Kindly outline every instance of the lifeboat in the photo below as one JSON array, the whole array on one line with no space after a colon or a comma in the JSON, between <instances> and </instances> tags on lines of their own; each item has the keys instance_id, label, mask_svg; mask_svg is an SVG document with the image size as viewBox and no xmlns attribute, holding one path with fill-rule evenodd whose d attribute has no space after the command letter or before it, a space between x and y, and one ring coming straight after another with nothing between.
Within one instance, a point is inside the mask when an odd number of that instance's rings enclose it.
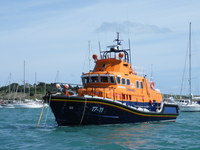
<instances>
[{"instance_id":1,"label":"lifeboat","mask_svg":"<svg viewBox=\"0 0 200 150\"><path fill-rule=\"evenodd\" d=\"M56 93L49 92L43 97L49 104L53 112L58 125L59 126L88 125L113 124L145 122L160 121L175 121L179 113L178 105L166 103L162 100L162 95L159 90L155 89L154 82L148 80L146 76L139 76L132 67L130 61L130 49L121 49L121 41L117 33L117 39L115 39L116 45L108 46L106 50L101 52L99 57L95 54L92 56L96 65L93 70L87 73L83 73L81 77L82 79L82 88L77 88L71 96L67 91Z\"/></svg>"}]
</instances>

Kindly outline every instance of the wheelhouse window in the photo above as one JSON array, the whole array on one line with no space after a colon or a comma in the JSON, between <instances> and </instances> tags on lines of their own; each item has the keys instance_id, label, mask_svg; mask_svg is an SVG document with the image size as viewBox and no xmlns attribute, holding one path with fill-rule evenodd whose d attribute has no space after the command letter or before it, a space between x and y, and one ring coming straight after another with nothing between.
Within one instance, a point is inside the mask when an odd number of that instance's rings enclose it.
<instances>
[{"instance_id":1,"label":"wheelhouse window","mask_svg":"<svg viewBox=\"0 0 200 150\"><path fill-rule=\"evenodd\" d=\"M117 83L120 84L121 84L121 77L117 76L116 79L117 79Z\"/></svg>"},{"instance_id":2,"label":"wheelhouse window","mask_svg":"<svg viewBox=\"0 0 200 150\"><path fill-rule=\"evenodd\" d=\"M140 88L143 89L143 82L140 82Z\"/></svg>"},{"instance_id":3,"label":"wheelhouse window","mask_svg":"<svg viewBox=\"0 0 200 150\"><path fill-rule=\"evenodd\" d=\"M85 77L84 80L85 78L85 83L89 83L89 77Z\"/></svg>"},{"instance_id":4,"label":"wheelhouse window","mask_svg":"<svg viewBox=\"0 0 200 150\"><path fill-rule=\"evenodd\" d=\"M84 86L85 82L85 81L83 77L82 78L82 83Z\"/></svg>"},{"instance_id":5,"label":"wheelhouse window","mask_svg":"<svg viewBox=\"0 0 200 150\"><path fill-rule=\"evenodd\" d=\"M100 81L104 83L110 82L108 80L108 76L100 76Z\"/></svg>"},{"instance_id":6,"label":"wheelhouse window","mask_svg":"<svg viewBox=\"0 0 200 150\"><path fill-rule=\"evenodd\" d=\"M125 85L125 80L126 79L122 78L122 84Z\"/></svg>"},{"instance_id":7,"label":"wheelhouse window","mask_svg":"<svg viewBox=\"0 0 200 150\"><path fill-rule=\"evenodd\" d=\"M106 68L106 64L102 64L102 68Z\"/></svg>"},{"instance_id":8,"label":"wheelhouse window","mask_svg":"<svg viewBox=\"0 0 200 150\"><path fill-rule=\"evenodd\" d=\"M94 83L100 82L99 81L98 75L93 75L89 78L91 78L91 82Z\"/></svg>"},{"instance_id":9,"label":"wheelhouse window","mask_svg":"<svg viewBox=\"0 0 200 150\"><path fill-rule=\"evenodd\" d=\"M114 76L110 76L110 83L115 83Z\"/></svg>"},{"instance_id":10,"label":"wheelhouse window","mask_svg":"<svg viewBox=\"0 0 200 150\"><path fill-rule=\"evenodd\" d=\"M139 88L139 81L136 81L136 88Z\"/></svg>"},{"instance_id":11,"label":"wheelhouse window","mask_svg":"<svg viewBox=\"0 0 200 150\"><path fill-rule=\"evenodd\" d=\"M83 84L86 84L90 82L90 80L89 76L82 76L82 80Z\"/></svg>"},{"instance_id":12,"label":"wheelhouse window","mask_svg":"<svg viewBox=\"0 0 200 150\"><path fill-rule=\"evenodd\" d=\"M126 84L129 85L130 85L130 79L126 79Z\"/></svg>"}]
</instances>

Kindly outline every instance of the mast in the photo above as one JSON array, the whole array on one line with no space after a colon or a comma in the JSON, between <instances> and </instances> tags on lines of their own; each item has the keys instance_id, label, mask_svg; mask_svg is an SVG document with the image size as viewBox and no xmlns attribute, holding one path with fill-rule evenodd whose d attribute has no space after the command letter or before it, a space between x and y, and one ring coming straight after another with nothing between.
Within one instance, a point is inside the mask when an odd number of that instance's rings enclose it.
<instances>
[{"instance_id":1,"label":"mast","mask_svg":"<svg viewBox=\"0 0 200 150\"><path fill-rule=\"evenodd\" d=\"M56 82L59 83L59 70L57 70L56 78Z\"/></svg>"},{"instance_id":2,"label":"mast","mask_svg":"<svg viewBox=\"0 0 200 150\"><path fill-rule=\"evenodd\" d=\"M25 83L26 85L25 80L25 59L24 62L24 100L25 98Z\"/></svg>"},{"instance_id":3,"label":"mast","mask_svg":"<svg viewBox=\"0 0 200 150\"><path fill-rule=\"evenodd\" d=\"M37 75L35 71L35 88L34 100L36 100L36 84L37 80L36 77L37 77L36 74Z\"/></svg>"},{"instance_id":4,"label":"mast","mask_svg":"<svg viewBox=\"0 0 200 150\"><path fill-rule=\"evenodd\" d=\"M101 55L101 46L100 41L98 42L99 46L99 51Z\"/></svg>"},{"instance_id":5,"label":"mast","mask_svg":"<svg viewBox=\"0 0 200 150\"><path fill-rule=\"evenodd\" d=\"M119 39L119 32L117 32L117 39L113 40L117 42L117 50L119 50L119 46L121 45L121 41L123 41Z\"/></svg>"},{"instance_id":6,"label":"mast","mask_svg":"<svg viewBox=\"0 0 200 150\"><path fill-rule=\"evenodd\" d=\"M47 93L46 88L46 84L45 82L44 89L44 94L46 94Z\"/></svg>"},{"instance_id":7,"label":"mast","mask_svg":"<svg viewBox=\"0 0 200 150\"><path fill-rule=\"evenodd\" d=\"M191 87L192 86L191 83L191 23L190 21L189 28L189 98L191 103L192 98Z\"/></svg>"},{"instance_id":8,"label":"mast","mask_svg":"<svg viewBox=\"0 0 200 150\"><path fill-rule=\"evenodd\" d=\"M8 100L10 99L11 89L11 72L9 75L9 84L8 82L9 86L8 93L9 93Z\"/></svg>"},{"instance_id":9,"label":"mast","mask_svg":"<svg viewBox=\"0 0 200 150\"><path fill-rule=\"evenodd\" d=\"M118 54L120 53L124 53L123 61L124 59L124 61L130 63L131 65L130 61L131 57L129 56L131 55L130 50L130 40L129 43L129 49L120 49L121 44L122 43L120 42L124 40L121 40L119 38L119 32L117 32L117 38L112 42L116 42L116 45L107 46L107 48L108 48L111 50L101 51L102 55L102 59L107 59L108 54L109 55L111 56L114 52L115 56L118 52Z\"/></svg>"}]
</instances>

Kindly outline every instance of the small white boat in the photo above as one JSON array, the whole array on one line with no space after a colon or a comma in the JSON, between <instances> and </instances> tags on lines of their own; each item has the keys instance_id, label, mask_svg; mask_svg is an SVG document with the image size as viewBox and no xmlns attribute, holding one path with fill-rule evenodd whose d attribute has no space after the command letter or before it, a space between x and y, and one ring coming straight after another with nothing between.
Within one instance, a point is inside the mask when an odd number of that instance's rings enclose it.
<instances>
[{"instance_id":1,"label":"small white boat","mask_svg":"<svg viewBox=\"0 0 200 150\"><path fill-rule=\"evenodd\" d=\"M182 105L178 108L180 108L180 111L185 112L200 112L200 105L198 104L192 103L194 104Z\"/></svg>"},{"instance_id":2,"label":"small white boat","mask_svg":"<svg viewBox=\"0 0 200 150\"><path fill-rule=\"evenodd\" d=\"M4 108L14 108L13 104L2 104L1 106Z\"/></svg>"},{"instance_id":3,"label":"small white boat","mask_svg":"<svg viewBox=\"0 0 200 150\"><path fill-rule=\"evenodd\" d=\"M200 104L197 103L197 102L189 100L190 99L176 99L175 102L179 105L180 111L185 112L196 112L200 111Z\"/></svg>"},{"instance_id":4,"label":"small white boat","mask_svg":"<svg viewBox=\"0 0 200 150\"><path fill-rule=\"evenodd\" d=\"M26 103L20 102L22 103L17 103L13 104L14 108L37 108L48 107L48 105L46 104L40 103L33 101Z\"/></svg>"}]
</instances>

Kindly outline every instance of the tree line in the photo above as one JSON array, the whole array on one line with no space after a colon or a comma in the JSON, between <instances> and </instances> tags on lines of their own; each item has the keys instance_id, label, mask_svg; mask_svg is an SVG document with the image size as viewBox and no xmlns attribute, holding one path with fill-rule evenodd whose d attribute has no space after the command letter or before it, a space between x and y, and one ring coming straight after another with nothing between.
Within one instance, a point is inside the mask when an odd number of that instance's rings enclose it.
<instances>
[{"instance_id":1,"label":"tree line","mask_svg":"<svg viewBox=\"0 0 200 150\"><path fill-rule=\"evenodd\" d=\"M45 93L49 91L51 92L55 92L57 91L56 84L58 83L51 83L39 82L38 84L34 84L32 85L28 83L25 84L25 87L24 85L20 85L17 83L13 83L9 85L0 87L0 95L3 95L11 93L25 93L29 95L30 96L34 96L34 94L47 94ZM75 90L75 87L70 85L69 83L69 89L74 90Z\"/></svg>"}]
</instances>

